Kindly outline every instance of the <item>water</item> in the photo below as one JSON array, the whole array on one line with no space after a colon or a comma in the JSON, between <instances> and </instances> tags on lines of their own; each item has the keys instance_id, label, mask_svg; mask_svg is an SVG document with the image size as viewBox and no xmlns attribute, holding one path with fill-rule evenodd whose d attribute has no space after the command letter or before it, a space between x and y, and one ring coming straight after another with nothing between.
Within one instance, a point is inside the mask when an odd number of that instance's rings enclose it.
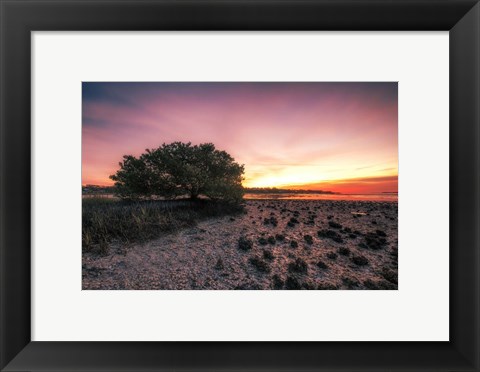
<instances>
[{"instance_id":1,"label":"water","mask_svg":"<svg viewBox=\"0 0 480 372\"><path fill-rule=\"evenodd\" d=\"M306 194L286 193L246 193L243 199L280 200L353 200L376 201L383 201L398 202L398 194L394 193L368 194L318 194L310 193ZM117 199L113 194L95 194L85 195L84 193L83 198L100 198Z\"/></svg>"},{"instance_id":2,"label":"water","mask_svg":"<svg viewBox=\"0 0 480 372\"><path fill-rule=\"evenodd\" d=\"M276 200L354 200L377 201L385 201L398 202L398 194L394 193L368 194L318 194L310 193L306 194L286 193L246 193L243 199L253 199Z\"/></svg>"}]
</instances>

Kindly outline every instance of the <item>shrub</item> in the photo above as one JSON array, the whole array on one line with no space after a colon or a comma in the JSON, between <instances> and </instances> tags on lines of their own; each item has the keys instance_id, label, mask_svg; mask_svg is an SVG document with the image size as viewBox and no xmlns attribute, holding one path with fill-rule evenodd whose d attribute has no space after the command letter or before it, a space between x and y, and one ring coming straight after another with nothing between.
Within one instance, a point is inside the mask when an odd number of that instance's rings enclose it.
<instances>
[{"instance_id":1,"label":"shrub","mask_svg":"<svg viewBox=\"0 0 480 372\"><path fill-rule=\"evenodd\" d=\"M238 242L238 246L240 249L245 251L250 250L253 248L253 244L252 240L249 239L244 236L243 236L239 238Z\"/></svg>"},{"instance_id":2,"label":"shrub","mask_svg":"<svg viewBox=\"0 0 480 372\"><path fill-rule=\"evenodd\" d=\"M328 256L326 257L332 260L336 260L338 256L337 255L336 253L332 252L328 252L326 256Z\"/></svg>"},{"instance_id":3,"label":"shrub","mask_svg":"<svg viewBox=\"0 0 480 372\"><path fill-rule=\"evenodd\" d=\"M301 285L299 281L294 277L290 276L288 276L285 283L285 288L288 290L297 290L301 289Z\"/></svg>"},{"instance_id":4,"label":"shrub","mask_svg":"<svg viewBox=\"0 0 480 372\"><path fill-rule=\"evenodd\" d=\"M276 240L280 242L283 242L285 240L285 236L281 234L276 234L275 237Z\"/></svg>"},{"instance_id":5,"label":"shrub","mask_svg":"<svg viewBox=\"0 0 480 372\"><path fill-rule=\"evenodd\" d=\"M318 261L316 265L321 269L328 269L328 266L322 261Z\"/></svg>"},{"instance_id":6,"label":"shrub","mask_svg":"<svg viewBox=\"0 0 480 372\"><path fill-rule=\"evenodd\" d=\"M352 289L358 287L360 283L359 282L357 279L348 277L343 277L342 280L343 284L347 286L348 289Z\"/></svg>"},{"instance_id":7,"label":"shrub","mask_svg":"<svg viewBox=\"0 0 480 372\"><path fill-rule=\"evenodd\" d=\"M249 261L258 271L266 273L270 272L270 268L268 264L260 258L258 257L251 257L249 260Z\"/></svg>"},{"instance_id":8,"label":"shrub","mask_svg":"<svg viewBox=\"0 0 480 372\"><path fill-rule=\"evenodd\" d=\"M274 255L273 255L272 251L268 250L263 250L263 256L265 259L269 259L270 260L274 259Z\"/></svg>"},{"instance_id":9,"label":"shrub","mask_svg":"<svg viewBox=\"0 0 480 372\"><path fill-rule=\"evenodd\" d=\"M266 239L263 237L262 237L258 239L259 244L262 245L267 245L268 243L267 239Z\"/></svg>"},{"instance_id":10,"label":"shrub","mask_svg":"<svg viewBox=\"0 0 480 372\"><path fill-rule=\"evenodd\" d=\"M373 233L368 233L365 237L365 241L364 243L369 249L376 250L382 249L386 244L387 242L385 238Z\"/></svg>"},{"instance_id":11,"label":"shrub","mask_svg":"<svg viewBox=\"0 0 480 372\"><path fill-rule=\"evenodd\" d=\"M352 258L352 262L357 265L359 266L363 266L368 265L369 262L367 258L361 255L354 255Z\"/></svg>"},{"instance_id":12,"label":"shrub","mask_svg":"<svg viewBox=\"0 0 480 372\"><path fill-rule=\"evenodd\" d=\"M345 247L340 247L338 251L339 253L340 254L344 256L349 256L350 254L350 249Z\"/></svg>"},{"instance_id":13,"label":"shrub","mask_svg":"<svg viewBox=\"0 0 480 372\"><path fill-rule=\"evenodd\" d=\"M288 271L292 273L303 273L301 274L307 273L308 269L308 265L307 264L303 259L299 258L297 258L294 262L290 262L288 266Z\"/></svg>"},{"instance_id":14,"label":"shrub","mask_svg":"<svg viewBox=\"0 0 480 372\"><path fill-rule=\"evenodd\" d=\"M381 237L385 237L387 236L385 232L381 230L378 230L377 228L376 233L377 235Z\"/></svg>"},{"instance_id":15,"label":"shrub","mask_svg":"<svg viewBox=\"0 0 480 372\"><path fill-rule=\"evenodd\" d=\"M311 235L304 235L304 239L306 242L306 243L311 245L312 243L313 245L313 239Z\"/></svg>"},{"instance_id":16,"label":"shrub","mask_svg":"<svg viewBox=\"0 0 480 372\"><path fill-rule=\"evenodd\" d=\"M276 227L278 224L278 220L273 216L269 217L271 218L264 218L264 224L267 225L271 224L272 226Z\"/></svg>"},{"instance_id":17,"label":"shrub","mask_svg":"<svg viewBox=\"0 0 480 372\"><path fill-rule=\"evenodd\" d=\"M298 243L294 240L290 241L290 247L292 248L296 248L298 247Z\"/></svg>"},{"instance_id":18,"label":"shrub","mask_svg":"<svg viewBox=\"0 0 480 372\"><path fill-rule=\"evenodd\" d=\"M319 230L318 233L317 233L320 238L327 238L332 240L338 243L342 243L343 241L342 237L336 232L332 230Z\"/></svg>"},{"instance_id":19,"label":"shrub","mask_svg":"<svg viewBox=\"0 0 480 372\"><path fill-rule=\"evenodd\" d=\"M342 227L342 225L338 223L333 221L329 221L328 223L330 227L337 229L341 229Z\"/></svg>"},{"instance_id":20,"label":"shrub","mask_svg":"<svg viewBox=\"0 0 480 372\"><path fill-rule=\"evenodd\" d=\"M275 274L272 278L272 283L273 289L277 290L282 289L284 285L284 281L281 279L279 275Z\"/></svg>"}]
</instances>

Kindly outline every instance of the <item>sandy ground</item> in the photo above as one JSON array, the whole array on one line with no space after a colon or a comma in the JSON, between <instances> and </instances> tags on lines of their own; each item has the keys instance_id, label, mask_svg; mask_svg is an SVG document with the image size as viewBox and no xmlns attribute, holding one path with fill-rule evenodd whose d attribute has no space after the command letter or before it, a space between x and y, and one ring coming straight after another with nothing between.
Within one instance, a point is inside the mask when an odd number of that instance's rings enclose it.
<instances>
[{"instance_id":1,"label":"sandy ground","mask_svg":"<svg viewBox=\"0 0 480 372\"><path fill-rule=\"evenodd\" d=\"M200 222L196 227L170 234L144 244L125 246L112 245L110 255L102 257L87 253L83 255L83 289L141 289L145 290L160 289L176 290L185 289L225 290L230 289L397 289L398 267L398 210L396 202L306 200L248 200L245 215L218 218Z\"/></svg>"}]
</instances>

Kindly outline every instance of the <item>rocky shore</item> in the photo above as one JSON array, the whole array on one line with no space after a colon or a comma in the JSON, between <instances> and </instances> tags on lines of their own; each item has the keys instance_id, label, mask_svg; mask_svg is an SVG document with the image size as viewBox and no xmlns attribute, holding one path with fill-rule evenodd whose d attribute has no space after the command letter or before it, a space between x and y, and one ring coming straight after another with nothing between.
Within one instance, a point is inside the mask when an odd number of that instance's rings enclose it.
<instances>
[{"instance_id":1,"label":"rocky shore","mask_svg":"<svg viewBox=\"0 0 480 372\"><path fill-rule=\"evenodd\" d=\"M147 243L127 245L112 244L109 256L99 256L92 253L84 253L82 265L82 289L87 290L253 290L398 290L398 202L310 200L247 200L244 214L239 216L215 218L199 222L197 226L166 235Z\"/></svg>"}]
</instances>

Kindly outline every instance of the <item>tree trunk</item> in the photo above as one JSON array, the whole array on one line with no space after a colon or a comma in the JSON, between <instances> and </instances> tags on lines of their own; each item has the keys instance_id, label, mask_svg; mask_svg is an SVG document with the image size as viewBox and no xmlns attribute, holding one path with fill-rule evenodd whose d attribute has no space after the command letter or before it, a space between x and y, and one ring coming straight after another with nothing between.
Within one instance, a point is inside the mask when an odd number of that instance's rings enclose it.
<instances>
[{"instance_id":1,"label":"tree trunk","mask_svg":"<svg viewBox=\"0 0 480 372\"><path fill-rule=\"evenodd\" d=\"M190 198L190 200L197 200L198 198L198 194L194 193L191 193Z\"/></svg>"}]
</instances>

